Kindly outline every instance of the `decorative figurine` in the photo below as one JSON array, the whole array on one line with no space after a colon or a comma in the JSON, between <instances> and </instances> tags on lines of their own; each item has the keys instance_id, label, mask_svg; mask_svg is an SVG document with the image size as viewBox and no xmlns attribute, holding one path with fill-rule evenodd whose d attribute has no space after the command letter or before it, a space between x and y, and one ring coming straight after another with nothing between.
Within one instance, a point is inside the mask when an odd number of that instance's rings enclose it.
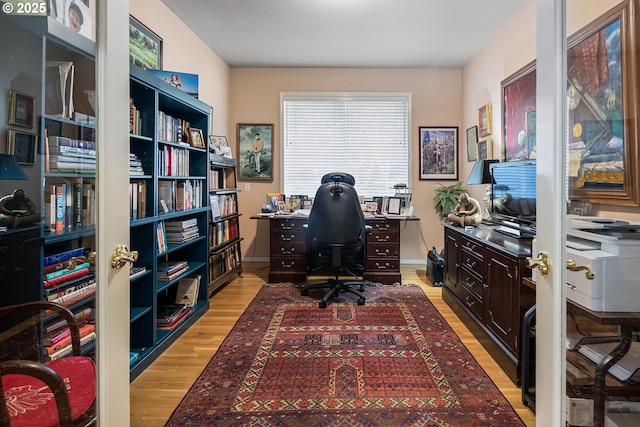
<instances>
[{"instance_id":1,"label":"decorative figurine","mask_svg":"<svg viewBox=\"0 0 640 427\"><path fill-rule=\"evenodd\" d=\"M468 193L464 192L459 196L458 203L452 213L448 214L447 219L456 225L460 225L461 227L468 226L476 226L482 222L482 211L478 201L470 197Z\"/></svg>"},{"instance_id":2,"label":"decorative figurine","mask_svg":"<svg viewBox=\"0 0 640 427\"><path fill-rule=\"evenodd\" d=\"M37 213L35 204L25 195L24 190L17 189L11 194L0 198L0 225L9 228L13 228L30 225L31 224L40 221L40 214Z\"/></svg>"}]
</instances>

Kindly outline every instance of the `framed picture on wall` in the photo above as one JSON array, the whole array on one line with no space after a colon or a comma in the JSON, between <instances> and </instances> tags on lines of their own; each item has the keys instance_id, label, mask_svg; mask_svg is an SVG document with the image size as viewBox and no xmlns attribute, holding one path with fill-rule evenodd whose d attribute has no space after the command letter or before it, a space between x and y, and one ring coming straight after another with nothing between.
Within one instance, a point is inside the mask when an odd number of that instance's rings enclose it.
<instances>
[{"instance_id":1,"label":"framed picture on wall","mask_svg":"<svg viewBox=\"0 0 640 427\"><path fill-rule=\"evenodd\" d=\"M34 126L35 107L35 98L11 89L9 91L8 122L9 125L16 125L31 128Z\"/></svg>"},{"instance_id":2,"label":"framed picture on wall","mask_svg":"<svg viewBox=\"0 0 640 427\"><path fill-rule=\"evenodd\" d=\"M503 123L503 143L504 161L514 161L535 158L536 154L535 128L536 100L536 80L535 63L531 62L501 82L502 89Z\"/></svg>"},{"instance_id":3,"label":"framed picture on wall","mask_svg":"<svg viewBox=\"0 0 640 427\"><path fill-rule=\"evenodd\" d=\"M273 181L273 136L274 124L254 124L240 123L237 125L238 139L238 144L237 153L239 165L238 179L248 181Z\"/></svg>"},{"instance_id":4,"label":"framed picture on wall","mask_svg":"<svg viewBox=\"0 0 640 427\"><path fill-rule=\"evenodd\" d=\"M162 70L162 38L144 25L131 15L130 17L129 38L130 62L139 67L145 70L150 69Z\"/></svg>"},{"instance_id":5,"label":"framed picture on wall","mask_svg":"<svg viewBox=\"0 0 640 427\"><path fill-rule=\"evenodd\" d=\"M419 161L420 165L419 180L440 180L447 179L456 180L458 176L458 158L457 154L458 148L458 127L419 127Z\"/></svg>"},{"instance_id":6,"label":"framed picture on wall","mask_svg":"<svg viewBox=\"0 0 640 427\"><path fill-rule=\"evenodd\" d=\"M8 139L7 150L8 154L14 155L19 164L26 165L34 165L36 162L36 153L37 149L36 144L36 134L30 132L26 132L10 129L8 132Z\"/></svg>"},{"instance_id":7,"label":"framed picture on wall","mask_svg":"<svg viewBox=\"0 0 640 427\"><path fill-rule=\"evenodd\" d=\"M466 130L467 148L467 156L468 162L472 162L478 160L478 126L472 126Z\"/></svg>"},{"instance_id":8,"label":"framed picture on wall","mask_svg":"<svg viewBox=\"0 0 640 427\"><path fill-rule=\"evenodd\" d=\"M478 113L478 129L480 137L489 136L492 131L492 124L491 105L492 104L488 103L479 108Z\"/></svg>"}]
</instances>

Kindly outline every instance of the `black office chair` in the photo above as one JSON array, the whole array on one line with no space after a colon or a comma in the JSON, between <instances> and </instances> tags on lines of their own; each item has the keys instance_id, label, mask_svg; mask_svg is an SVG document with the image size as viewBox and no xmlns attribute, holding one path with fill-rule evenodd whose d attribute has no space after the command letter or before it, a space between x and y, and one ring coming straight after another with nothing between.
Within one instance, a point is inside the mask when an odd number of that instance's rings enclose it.
<instances>
[{"instance_id":1,"label":"black office chair","mask_svg":"<svg viewBox=\"0 0 640 427\"><path fill-rule=\"evenodd\" d=\"M326 308L329 299L343 291L356 294L358 306L365 304L364 282L356 279L364 272L367 235L371 227L366 225L357 193L354 188L355 180L351 174L337 172L324 175L316 193L307 226L307 275L331 274L335 277L321 283L306 283L301 290L301 294L306 297L310 289L329 288L319 303L319 308ZM357 280L340 280L339 276L352 276Z\"/></svg>"}]
</instances>

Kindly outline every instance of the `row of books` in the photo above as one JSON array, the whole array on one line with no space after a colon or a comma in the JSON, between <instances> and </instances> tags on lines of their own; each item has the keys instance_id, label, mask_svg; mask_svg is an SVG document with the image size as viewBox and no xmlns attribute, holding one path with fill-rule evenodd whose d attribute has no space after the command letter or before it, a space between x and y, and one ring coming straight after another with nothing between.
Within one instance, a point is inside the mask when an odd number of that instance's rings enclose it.
<instances>
[{"instance_id":1,"label":"row of books","mask_svg":"<svg viewBox=\"0 0 640 427\"><path fill-rule=\"evenodd\" d=\"M214 247L233 239L239 237L238 218L231 218L233 219L226 220L216 223L211 223L211 231L209 237L209 247Z\"/></svg>"},{"instance_id":2,"label":"row of books","mask_svg":"<svg viewBox=\"0 0 640 427\"><path fill-rule=\"evenodd\" d=\"M240 264L240 248L238 244L234 244L234 245L217 254L211 256L209 260L209 276L210 280L213 280L232 270Z\"/></svg>"},{"instance_id":3,"label":"row of books","mask_svg":"<svg viewBox=\"0 0 640 427\"><path fill-rule=\"evenodd\" d=\"M174 279L178 277L184 273L189 269L189 265L187 261L162 261L158 263L157 270L157 280L169 281Z\"/></svg>"},{"instance_id":4,"label":"row of books","mask_svg":"<svg viewBox=\"0 0 640 427\"><path fill-rule=\"evenodd\" d=\"M157 172L159 176L190 176L190 151L187 149L175 147L167 145L159 145L157 153L158 161Z\"/></svg>"},{"instance_id":5,"label":"row of books","mask_svg":"<svg viewBox=\"0 0 640 427\"><path fill-rule=\"evenodd\" d=\"M197 218L189 218L191 219L169 221L165 221L165 231L167 243L172 243L177 244L192 240L200 236L198 227Z\"/></svg>"},{"instance_id":6,"label":"row of books","mask_svg":"<svg viewBox=\"0 0 640 427\"><path fill-rule=\"evenodd\" d=\"M188 146L188 128L190 127L190 123L184 119L176 118L162 111L158 111L158 138L164 141L178 143L184 143Z\"/></svg>"},{"instance_id":7,"label":"row of books","mask_svg":"<svg viewBox=\"0 0 640 427\"><path fill-rule=\"evenodd\" d=\"M235 193L231 194L214 194L210 195L210 205L213 219L216 220L220 217L230 215L236 213L236 194Z\"/></svg>"},{"instance_id":8,"label":"row of books","mask_svg":"<svg viewBox=\"0 0 640 427\"><path fill-rule=\"evenodd\" d=\"M221 189L236 188L236 184L234 180L233 169L217 169L213 167L209 171L209 179L210 185L212 189Z\"/></svg>"},{"instance_id":9,"label":"row of books","mask_svg":"<svg viewBox=\"0 0 640 427\"><path fill-rule=\"evenodd\" d=\"M59 136L46 136L47 143L44 148L45 160L45 172L58 172L81 173L94 174L96 167L96 143L92 141L76 139Z\"/></svg>"},{"instance_id":10,"label":"row of books","mask_svg":"<svg viewBox=\"0 0 640 427\"><path fill-rule=\"evenodd\" d=\"M96 208L94 184L93 180L85 180L80 177L66 179L64 178L48 178L44 190L44 227L46 231L58 233L66 232L79 227L87 227L95 225L96 217Z\"/></svg>"},{"instance_id":11,"label":"row of books","mask_svg":"<svg viewBox=\"0 0 640 427\"><path fill-rule=\"evenodd\" d=\"M205 189L205 183L201 180L193 179L195 180L183 180L179 181L169 180L158 180L158 209L159 213L167 213L177 211L182 211L199 208L203 207L203 196Z\"/></svg>"},{"instance_id":12,"label":"row of books","mask_svg":"<svg viewBox=\"0 0 640 427\"><path fill-rule=\"evenodd\" d=\"M133 98L130 98L129 103L130 114L129 117L129 130L130 134L137 135L142 135L142 119L140 111L136 106Z\"/></svg>"},{"instance_id":13,"label":"row of books","mask_svg":"<svg viewBox=\"0 0 640 427\"><path fill-rule=\"evenodd\" d=\"M147 189L147 185L146 181L141 181L136 180L130 182L129 187L129 210L130 218L133 219L146 218L146 205Z\"/></svg>"}]
</instances>

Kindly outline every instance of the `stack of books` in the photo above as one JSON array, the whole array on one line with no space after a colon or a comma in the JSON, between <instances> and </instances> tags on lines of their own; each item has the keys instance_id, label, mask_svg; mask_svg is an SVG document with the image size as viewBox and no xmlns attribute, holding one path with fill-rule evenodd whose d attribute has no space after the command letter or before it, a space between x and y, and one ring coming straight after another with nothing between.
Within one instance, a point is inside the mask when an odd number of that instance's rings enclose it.
<instances>
[{"instance_id":1,"label":"stack of books","mask_svg":"<svg viewBox=\"0 0 640 427\"><path fill-rule=\"evenodd\" d=\"M182 274L188 270L189 266L187 261L164 261L158 263L157 274L158 280L169 281L174 279Z\"/></svg>"},{"instance_id":2,"label":"stack of books","mask_svg":"<svg viewBox=\"0 0 640 427\"><path fill-rule=\"evenodd\" d=\"M144 175L144 170L142 166L142 162L138 156L134 153L130 153L129 158L129 175L132 176L140 176Z\"/></svg>"},{"instance_id":3,"label":"stack of books","mask_svg":"<svg viewBox=\"0 0 640 427\"><path fill-rule=\"evenodd\" d=\"M96 166L96 143L93 141L80 140L59 136L48 136L48 148L45 152L45 156L48 156L47 162L49 171L54 172L63 172L78 173L95 174Z\"/></svg>"},{"instance_id":4,"label":"stack of books","mask_svg":"<svg viewBox=\"0 0 640 427\"><path fill-rule=\"evenodd\" d=\"M43 344L43 355L46 360L54 360L72 353L72 340L69 328L64 328L49 336L45 336ZM83 345L96 339L95 324L91 323L85 323L79 327L81 345Z\"/></svg>"},{"instance_id":5,"label":"stack of books","mask_svg":"<svg viewBox=\"0 0 640 427\"><path fill-rule=\"evenodd\" d=\"M171 221L165 221L165 228L166 238L168 243L182 243L199 237L199 232L197 218L190 218L190 219Z\"/></svg>"},{"instance_id":6,"label":"stack of books","mask_svg":"<svg viewBox=\"0 0 640 427\"><path fill-rule=\"evenodd\" d=\"M90 297L95 295L97 283L96 282L96 276L88 262L86 263L71 261L73 257L84 256L84 248L77 248L72 250L46 256L43 261L44 269L44 276L43 280L44 292L44 297L49 301L59 303L66 306L70 306Z\"/></svg>"},{"instance_id":7,"label":"stack of books","mask_svg":"<svg viewBox=\"0 0 640 427\"><path fill-rule=\"evenodd\" d=\"M181 322L185 320L192 311L191 308L184 304L170 304L166 305L158 306L157 323L157 328L161 330L172 330L178 326Z\"/></svg>"}]
</instances>

